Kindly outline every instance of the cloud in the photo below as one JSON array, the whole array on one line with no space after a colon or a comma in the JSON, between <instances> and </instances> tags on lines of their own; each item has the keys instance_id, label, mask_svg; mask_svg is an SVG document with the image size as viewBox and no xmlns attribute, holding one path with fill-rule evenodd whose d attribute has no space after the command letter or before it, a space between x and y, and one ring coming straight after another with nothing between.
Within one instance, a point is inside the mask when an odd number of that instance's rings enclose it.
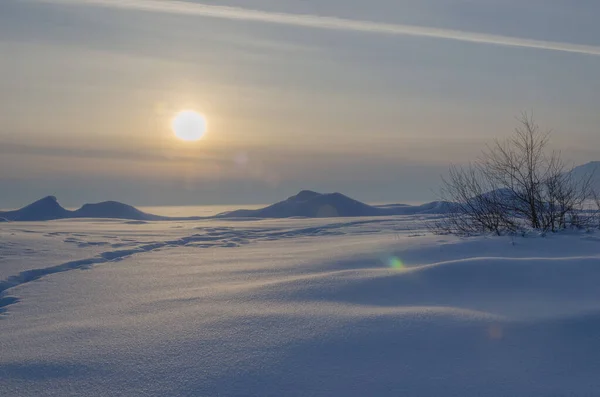
<instances>
[{"instance_id":1,"label":"cloud","mask_svg":"<svg viewBox=\"0 0 600 397\"><path fill-rule=\"evenodd\" d=\"M170 1L152 0L29 0L37 2L77 6L91 6L144 11L150 12L176 14L268 23L309 28L358 32L404 36L423 37L493 45L538 49L600 56L600 46L594 46L551 41L536 40L514 37L420 26L384 23L322 16L271 12L235 7L211 5L174 0Z\"/></svg>"}]
</instances>

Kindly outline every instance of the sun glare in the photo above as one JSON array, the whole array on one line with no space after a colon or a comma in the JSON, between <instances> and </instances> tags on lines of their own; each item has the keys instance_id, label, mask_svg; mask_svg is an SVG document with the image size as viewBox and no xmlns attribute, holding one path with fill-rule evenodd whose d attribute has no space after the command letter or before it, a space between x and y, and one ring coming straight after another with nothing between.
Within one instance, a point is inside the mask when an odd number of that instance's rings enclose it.
<instances>
[{"instance_id":1,"label":"sun glare","mask_svg":"<svg viewBox=\"0 0 600 397\"><path fill-rule=\"evenodd\" d=\"M200 113L190 110L185 110L180 112L173 118L171 126L174 133L179 139L186 141L196 141L202 138L206 131L207 125L205 117Z\"/></svg>"}]
</instances>

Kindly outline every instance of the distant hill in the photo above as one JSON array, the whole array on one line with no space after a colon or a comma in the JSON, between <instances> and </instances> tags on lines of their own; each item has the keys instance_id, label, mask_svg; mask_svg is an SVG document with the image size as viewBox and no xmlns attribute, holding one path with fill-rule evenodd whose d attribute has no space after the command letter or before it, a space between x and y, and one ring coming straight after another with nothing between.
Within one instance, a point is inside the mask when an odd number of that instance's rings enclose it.
<instances>
[{"instance_id":1,"label":"distant hill","mask_svg":"<svg viewBox=\"0 0 600 397\"><path fill-rule=\"evenodd\" d=\"M70 212L62 207L54 196L48 196L41 199L18 210L5 212L0 212L0 217L4 218L10 221L41 221L65 218L69 216Z\"/></svg>"},{"instance_id":2,"label":"distant hill","mask_svg":"<svg viewBox=\"0 0 600 397\"><path fill-rule=\"evenodd\" d=\"M326 217L374 216L382 214L385 210L376 208L357 201L339 193L326 194L322 194L311 191L301 191L300 193L285 200L261 209L255 210L239 210L223 214L224 217L247 217L270 218L307 217L311 218Z\"/></svg>"},{"instance_id":3,"label":"distant hill","mask_svg":"<svg viewBox=\"0 0 600 397\"><path fill-rule=\"evenodd\" d=\"M117 202L111 201L95 204L86 204L76 211L70 211L62 207L54 196L48 196L24 207L20 209L12 211L0 212L0 218L9 221L42 221L75 218L108 218L132 220L147 221L166 219L166 218L142 212L129 205Z\"/></svg>"},{"instance_id":4,"label":"distant hill","mask_svg":"<svg viewBox=\"0 0 600 397\"><path fill-rule=\"evenodd\" d=\"M312 191L305 190L287 199L261 209L253 210L240 210L224 213L216 216L222 218L280 218L301 217L314 218L337 217L362 217L425 214L434 214L447 212L452 204L443 202L433 202L418 206L400 204L377 206L372 206L350 198L340 193L323 194Z\"/></svg>"},{"instance_id":5,"label":"distant hill","mask_svg":"<svg viewBox=\"0 0 600 397\"><path fill-rule=\"evenodd\" d=\"M402 204L393 204L377 206L372 206L353 199L340 193L323 194L308 190L304 190L292 197L261 209L255 210L238 210L217 215L216 218L289 218L293 217L314 218L349 217L363 217L428 214L442 214L448 212L453 204L445 202L433 202L417 206ZM49 196L20 209L12 211L0 212L0 221L42 221L62 219L87 218L121 219L135 221L188 220L207 219L199 217L173 218L154 215L143 212L132 206L114 201L109 201L92 204L86 204L74 211L67 210L60 205L55 197Z\"/></svg>"},{"instance_id":6,"label":"distant hill","mask_svg":"<svg viewBox=\"0 0 600 397\"><path fill-rule=\"evenodd\" d=\"M593 161L574 168L572 171L572 173L577 180L583 180L592 175L592 187L596 192L600 193L600 161Z\"/></svg>"},{"instance_id":7,"label":"distant hill","mask_svg":"<svg viewBox=\"0 0 600 397\"><path fill-rule=\"evenodd\" d=\"M102 203L92 204L85 204L79 209L72 212L72 217L77 218L111 218L148 221L151 220L160 220L165 218L158 216L142 212L134 207L129 205L114 201L107 201Z\"/></svg>"}]
</instances>

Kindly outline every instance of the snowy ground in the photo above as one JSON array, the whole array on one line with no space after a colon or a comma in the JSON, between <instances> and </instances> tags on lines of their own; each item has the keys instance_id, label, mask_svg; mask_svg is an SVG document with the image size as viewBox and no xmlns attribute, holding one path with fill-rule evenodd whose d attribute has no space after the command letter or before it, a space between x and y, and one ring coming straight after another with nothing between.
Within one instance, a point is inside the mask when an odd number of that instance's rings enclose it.
<instances>
[{"instance_id":1,"label":"snowy ground","mask_svg":"<svg viewBox=\"0 0 600 397\"><path fill-rule=\"evenodd\" d=\"M0 224L0 335L0 396L528 396L600 396L600 234L576 234L546 237L462 239L425 235L415 217L362 219L169 222L144 223L88 220Z\"/></svg>"}]
</instances>

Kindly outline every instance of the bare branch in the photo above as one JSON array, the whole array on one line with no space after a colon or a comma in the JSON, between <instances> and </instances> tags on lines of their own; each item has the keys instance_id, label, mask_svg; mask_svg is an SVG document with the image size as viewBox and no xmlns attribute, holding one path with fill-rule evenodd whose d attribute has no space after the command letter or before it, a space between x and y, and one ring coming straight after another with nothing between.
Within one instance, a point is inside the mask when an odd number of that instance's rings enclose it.
<instances>
[{"instance_id":1,"label":"bare branch","mask_svg":"<svg viewBox=\"0 0 600 397\"><path fill-rule=\"evenodd\" d=\"M584 227L590 223L590 215L583 210L585 205L592 197L591 185L593 175L588 175L579 181L562 159L560 152L547 151L551 132L542 131L529 113L523 113L518 119L519 124L510 138L504 141L496 140L483 151L481 157L475 162L464 167L451 166L448 178L443 179L442 199L454 203L449 215L438 228L450 233L465 234L488 232L499 234L517 231L523 226L542 231L556 231L570 226ZM600 199L595 195L600 212Z\"/></svg>"}]
</instances>

